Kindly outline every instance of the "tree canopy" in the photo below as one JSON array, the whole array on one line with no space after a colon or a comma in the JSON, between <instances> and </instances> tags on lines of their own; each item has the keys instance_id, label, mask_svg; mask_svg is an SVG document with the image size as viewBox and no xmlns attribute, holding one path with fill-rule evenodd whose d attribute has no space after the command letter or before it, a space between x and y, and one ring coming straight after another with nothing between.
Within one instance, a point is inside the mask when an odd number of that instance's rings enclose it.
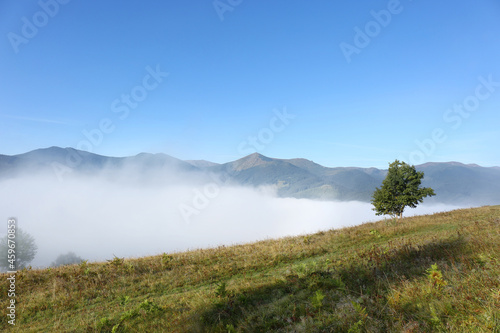
<instances>
[{"instance_id":1,"label":"tree canopy","mask_svg":"<svg viewBox=\"0 0 500 333\"><path fill-rule=\"evenodd\" d=\"M34 237L20 228L16 229L15 248L15 263L17 269L22 269L26 267L34 258L37 252L38 248L35 242ZM3 237L5 238L0 239L0 268L7 270L13 270L9 269L8 252L8 236Z\"/></svg>"},{"instance_id":2,"label":"tree canopy","mask_svg":"<svg viewBox=\"0 0 500 333\"><path fill-rule=\"evenodd\" d=\"M423 198L435 195L433 188L420 187L421 181L424 176L424 172L417 172L414 166L396 160L389 165L389 169L387 175L380 188L377 187L372 196L372 203L377 215L385 215L398 216L401 218L405 207L415 208L419 203L423 202Z\"/></svg>"},{"instance_id":3,"label":"tree canopy","mask_svg":"<svg viewBox=\"0 0 500 333\"><path fill-rule=\"evenodd\" d=\"M67 252L69 253L59 255L56 259L52 264L52 266L56 267L64 265L68 265L82 263L80 262L84 261L81 257L77 256L74 252Z\"/></svg>"}]
</instances>

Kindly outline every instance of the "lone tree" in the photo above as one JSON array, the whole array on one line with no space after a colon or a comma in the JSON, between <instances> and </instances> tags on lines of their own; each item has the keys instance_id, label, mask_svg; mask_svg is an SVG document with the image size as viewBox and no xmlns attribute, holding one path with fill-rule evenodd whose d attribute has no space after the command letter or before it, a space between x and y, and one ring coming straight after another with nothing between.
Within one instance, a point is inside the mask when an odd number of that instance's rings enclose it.
<instances>
[{"instance_id":1,"label":"lone tree","mask_svg":"<svg viewBox=\"0 0 500 333\"><path fill-rule=\"evenodd\" d=\"M20 228L16 229L15 248L15 263L17 269L22 269L26 267L34 258L37 252L38 248L35 242L34 237ZM10 266L8 259L8 236L3 237L5 238L0 239L0 268L8 271Z\"/></svg>"},{"instance_id":2,"label":"lone tree","mask_svg":"<svg viewBox=\"0 0 500 333\"><path fill-rule=\"evenodd\" d=\"M398 216L402 218L403 212L406 206L416 208L417 204L423 202L424 197L435 195L433 188L420 188L421 180L424 176L424 172L417 172L414 166L396 160L389 165L389 169L387 175L382 184L381 188L376 188L371 201L375 208L376 215L385 215Z\"/></svg>"}]
</instances>

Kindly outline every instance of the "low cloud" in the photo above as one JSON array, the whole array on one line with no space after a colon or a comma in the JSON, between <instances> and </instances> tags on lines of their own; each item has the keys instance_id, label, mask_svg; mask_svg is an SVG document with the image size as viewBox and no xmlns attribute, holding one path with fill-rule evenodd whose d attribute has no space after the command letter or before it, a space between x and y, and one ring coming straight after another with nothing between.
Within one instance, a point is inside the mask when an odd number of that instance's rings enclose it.
<instances>
[{"instance_id":1,"label":"low cloud","mask_svg":"<svg viewBox=\"0 0 500 333\"><path fill-rule=\"evenodd\" d=\"M260 189L230 186L222 186L216 197L210 199L209 204L187 223L179 211L179 206L192 196L196 188L191 179L188 186L179 182L157 186L151 181L139 186L137 182L116 181L128 177L117 177L111 182L108 177L71 177L60 183L52 176L41 175L0 181L0 218L5 221L5 229L0 231L1 236L6 230L7 217L18 217L18 225L34 237L38 246L38 254L32 263L34 267L48 266L61 254L71 251L88 261L101 261L117 257L135 257L221 245L228 245L284 236L302 234L354 225L383 218L374 215L371 204L360 202L331 202L289 198L278 198L267 188ZM424 204L415 209L405 211L405 215L425 214L460 208L456 206Z\"/></svg>"}]
</instances>

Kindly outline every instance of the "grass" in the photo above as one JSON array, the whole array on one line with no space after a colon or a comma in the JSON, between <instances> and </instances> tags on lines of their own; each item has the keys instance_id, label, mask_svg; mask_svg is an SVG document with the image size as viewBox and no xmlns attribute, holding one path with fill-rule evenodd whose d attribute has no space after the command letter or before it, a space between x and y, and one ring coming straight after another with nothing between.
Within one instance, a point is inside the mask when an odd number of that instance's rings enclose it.
<instances>
[{"instance_id":1,"label":"grass","mask_svg":"<svg viewBox=\"0 0 500 333\"><path fill-rule=\"evenodd\" d=\"M304 236L262 241L250 244L161 255L136 259L115 258L105 263L86 263L42 270L26 269L17 273L17 285L16 327L8 326L6 314L8 286L5 273L1 275L0 286L2 317L0 329L23 332L337 332L500 332L500 206L488 206L407 218L395 223L384 221Z\"/></svg>"}]
</instances>

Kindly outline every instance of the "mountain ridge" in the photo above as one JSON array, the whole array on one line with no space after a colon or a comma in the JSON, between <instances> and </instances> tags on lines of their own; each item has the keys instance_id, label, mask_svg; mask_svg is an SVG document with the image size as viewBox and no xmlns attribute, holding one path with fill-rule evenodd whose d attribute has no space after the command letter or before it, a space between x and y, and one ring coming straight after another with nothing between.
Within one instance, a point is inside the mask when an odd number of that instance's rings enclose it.
<instances>
[{"instance_id":1,"label":"mountain ridge","mask_svg":"<svg viewBox=\"0 0 500 333\"><path fill-rule=\"evenodd\" d=\"M135 155L117 156L113 156L103 155L70 147L51 146L46 148L39 148L26 152L12 155L0 154L0 157L19 157L38 152L52 152L56 151L63 152L75 152L81 155L95 155L101 157L121 159L126 158L135 157L141 155L168 156L174 158L174 156L164 153L154 153L142 152ZM324 166L306 158L292 158L288 159L282 158L272 158L256 152L240 158L236 160L223 163L218 163L207 160L183 160L179 159L177 160L188 162L206 162L215 165L220 165L233 162L254 156L259 156L262 158L269 160L278 160L291 162L298 161L305 161L325 168L366 169L387 170L374 167L339 166L332 167ZM461 166L488 168L496 168L500 169L500 166L483 166L473 163L465 163L457 161L449 161L445 162L428 162L414 166L423 166L445 164Z\"/></svg>"},{"instance_id":2,"label":"mountain ridge","mask_svg":"<svg viewBox=\"0 0 500 333\"><path fill-rule=\"evenodd\" d=\"M380 186L388 169L353 167L326 167L304 158L281 159L268 157L258 153L254 153L236 160L220 164L202 160L191 160L185 161L163 153L140 153L133 156L111 157L78 150L70 147L64 148L53 146L15 155L0 155L0 180L48 171L54 171L54 167L67 168L84 174L91 175L102 170L115 170L128 167L142 175L138 179L148 179L148 175L155 175L159 180L178 178L180 173L190 178L208 179L208 174L216 174L228 176L234 184L253 187L264 186L274 186L279 197L307 198L311 199L348 201L355 200L369 202L376 187ZM417 170L424 172L423 186L430 186L437 192L437 196L425 200L429 202L487 204L497 204L500 197L500 167L483 167L476 164L468 164L453 161L449 162L430 162L415 166Z\"/></svg>"}]
</instances>

